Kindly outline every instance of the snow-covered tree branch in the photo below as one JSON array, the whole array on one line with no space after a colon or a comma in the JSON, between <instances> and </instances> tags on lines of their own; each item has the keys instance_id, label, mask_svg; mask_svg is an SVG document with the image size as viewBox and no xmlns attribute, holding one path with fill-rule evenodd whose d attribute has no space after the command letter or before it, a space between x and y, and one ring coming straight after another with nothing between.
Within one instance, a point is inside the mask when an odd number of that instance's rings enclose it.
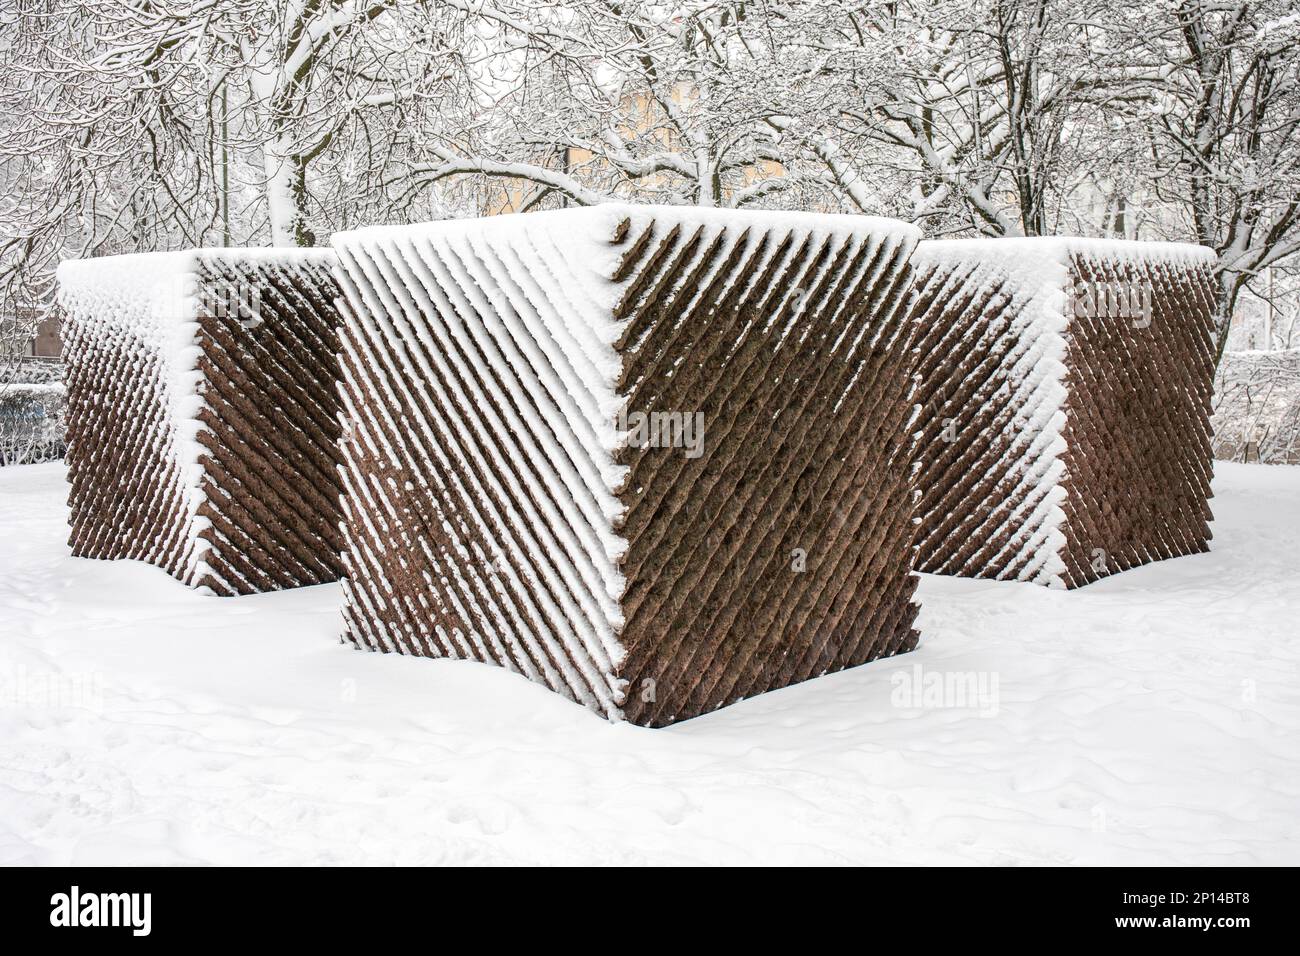
<instances>
[{"instance_id":1,"label":"snow-covered tree branch","mask_svg":"<svg viewBox=\"0 0 1300 956\"><path fill-rule=\"evenodd\" d=\"M1221 343L1241 289L1300 250L1299 22L1286 0L1177 0L1134 7L1112 0L906 0L882 5L826 0L694 0L675 4L630 0L15 0L0 14L0 299L5 317L48 305L50 268L62 256L200 245L313 243L331 231L362 224L626 199L676 204L792 207L888 214L918 222L932 235L1081 234L1195 240L1219 251Z\"/></svg>"}]
</instances>

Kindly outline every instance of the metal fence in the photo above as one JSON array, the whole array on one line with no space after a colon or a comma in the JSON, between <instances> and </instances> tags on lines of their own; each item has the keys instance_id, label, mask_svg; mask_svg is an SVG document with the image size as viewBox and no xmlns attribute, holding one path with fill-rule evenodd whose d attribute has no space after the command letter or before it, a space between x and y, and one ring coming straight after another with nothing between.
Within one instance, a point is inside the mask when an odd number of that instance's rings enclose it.
<instances>
[{"instance_id":1,"label":"metal fence","mask_svg":"<svg viewBox=\"0 0 1300 956\"><path fill-rule=\"evenodd\" d=\"M0 465L28 464L61 459L66 451L64 424L65 390L61 382L37 383L12 383L0 386Z\"/></svg>"}]
</instances>

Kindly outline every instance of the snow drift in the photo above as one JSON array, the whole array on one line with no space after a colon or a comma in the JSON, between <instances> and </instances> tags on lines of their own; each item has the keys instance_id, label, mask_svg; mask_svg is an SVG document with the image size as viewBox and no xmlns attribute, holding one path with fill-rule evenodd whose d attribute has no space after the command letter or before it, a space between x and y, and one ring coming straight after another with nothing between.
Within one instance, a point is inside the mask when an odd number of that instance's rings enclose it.
<instances>
[{"instance_id":1,"label":"snow drift","mask_svg":"<svg viewBox=\"0 0 1300 956\"><path fill-rule=\"evenodd\" d=\"M64 262L58 271L60 304L66 311L67 414L72 550L79 557L143 560L161 567L187 584L224 595L265 591L338 579L337 379L336 285L330 271L334 256L327 250L221 249L130 255Z\"/></svg>"}]
</instances>

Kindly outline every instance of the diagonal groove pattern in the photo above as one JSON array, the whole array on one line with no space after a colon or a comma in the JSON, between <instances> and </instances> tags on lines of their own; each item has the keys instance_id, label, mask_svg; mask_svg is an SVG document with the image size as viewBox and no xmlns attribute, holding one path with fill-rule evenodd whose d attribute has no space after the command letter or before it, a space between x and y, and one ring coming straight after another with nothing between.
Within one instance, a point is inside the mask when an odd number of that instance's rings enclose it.
<instances>
[{"instance_id":1,"label":"diagonal groove pattern","mask_svg":"<svg viewBox=\"0 0 1300 956\"><path fill-rule=\"evenodd\" d=\"M349 640L369 649L483 660L511 668L610 717L659 726L792 682L908 649L915 645L909 442L908 260L916 232L899 224L863 218L742 214L647 207L600 207L586 210L364 231L335 237L344 291L341 401L352 430L343 444L345 619ZM637 421L677 422L679 442L629 442ZM807 569L791 567L794 549L807 551Z\"/></svg>"},{"instance_id":2,"label":"diagonal groove pattern","mask_svg":"<svg viewBox=\"0 0 1300 956\"><path fill-rule=\"evenodd\" d=\"M202 250L197 252L135 255L65 263L60 270L60 299L67 311L71 533L72 553L85 557L138 559L156 564L184 582L220 594L248 593L331 581L339 577L339 515L336 283L330 271L333 255L325 251Z\"/></svg>"},{"instance_id":3,"label":"diagonal groove pattern","mask_svg":"<svg viewBox=\"0 0 1300 956\"><path fill-rule=\"evenodd\" d=\"M1213 279L1207 262L1178 266L1161 260L1111 260L1081 251L1071 257L1072 272L1084 288L1142 290L1150 314L1124 307L1114 295L1098 297L1097 306L1074 317L1067 360L1069 393L1066 468L1066 541L1064 557L1070 587L1150 562L1208 550L1212 467L1211 427Z\"/></svg>"},{"instance_id":4,"label":"diagonal groove pattern","mask_svg":"<svg viewBox=\"0 0 1300 956\"><path fill-rule=\"evenodd\" d=\"M912 314L916 323L918 400L918 571L1030 581L1071 588L1148 561L1206 550L1208 538L1211 285L1206 249L1156 243L1034 239L923 242L916 251Z\"/></svg>"}]
</instances>

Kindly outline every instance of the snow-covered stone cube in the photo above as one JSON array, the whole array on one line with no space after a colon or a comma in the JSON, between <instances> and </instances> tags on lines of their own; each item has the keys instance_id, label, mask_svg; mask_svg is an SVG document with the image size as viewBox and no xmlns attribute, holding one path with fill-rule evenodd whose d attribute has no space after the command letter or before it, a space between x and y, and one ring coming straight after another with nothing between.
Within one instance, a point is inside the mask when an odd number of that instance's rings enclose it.
<instances>
[{"instance_id":1,"label":"snow-covered stone cube","mask_svg":"<svg viewBox=\"0 0 1300 956\"><path fill-rule=\"evenodd\" d=\"M918 571L1030 581L1072 588L1150 561L1207 550L1211 469L1210 415L1213 367L1213 252L1195 245L1060 238L923 241L914 254L920 418L918 457L919 516Z\"/></svg>"},{"instance_id":2,"label":"snow-covered stone cube","mask_svg":"<svg viewBox=\"0 0 1300 956\"><path fill-rule=\"evenodd\" d=\"M157 565L189 585L223 595L257 592L337 580L339 564L336 286L330 250L214 249L117 256L63 262L58 272L60 305L67 311L64 327L72 551L79 557L141 560Z\"/></svg>"},{"instance_id":3,"label":"snow-covered stone cube","mask_svg":"<svg viewBox=\"0 0 1300 956\"><path fill-rule=\"evenodd\" d=\"M775 688L914 647L907 326L908 257L919 235L910 225L872 218L608 205L593 208L357 231L334 236L346 302L342 308L344 548L347 637L361 647L407 654L471 659L503 665L611 718L661 726Z\"/></svg>"}]
</instances>

